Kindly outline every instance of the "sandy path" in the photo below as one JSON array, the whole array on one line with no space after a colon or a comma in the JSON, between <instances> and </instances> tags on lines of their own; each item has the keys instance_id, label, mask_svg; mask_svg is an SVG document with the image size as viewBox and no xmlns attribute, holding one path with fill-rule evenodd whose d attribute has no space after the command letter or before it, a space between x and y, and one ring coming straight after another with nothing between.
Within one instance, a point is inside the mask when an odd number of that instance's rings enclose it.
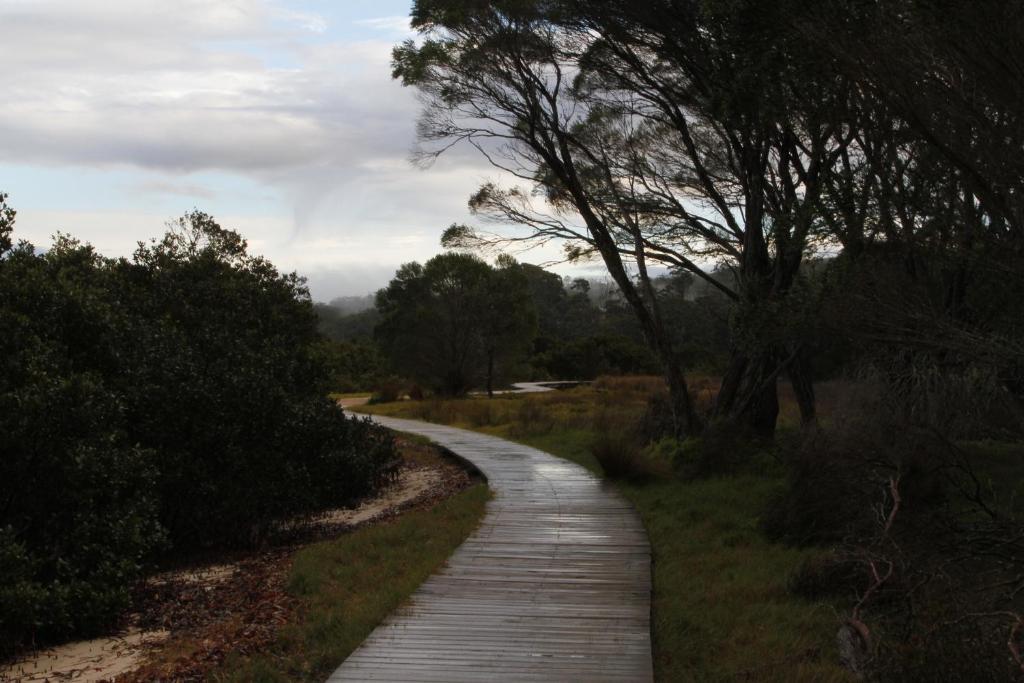
<instances>
[{"instance_id":1,"label":"sandy path","mask_svg":"<svg viewBox=\"0 0 1024 683\"><path fill-rule=\"evenodd\" d=\"M138 669L146 659L147 651L167 640L170 634L166 631L144 631L132 630L117 636L70 643L44 650L0 668L0 681L16 683L40 683L44 681L72 680L78 683L96 683L113 679ZM431 490L441 483L443 476L440 469L419 467L402 469L396 483L384 490L380 496L366 501L357 508L330 511L312 521L317 524L333 527L355 527L388 516L428 496ZM238 564L228 563L158 574L149 581L179 581L210 586L230 579L239 568Z\"/></svg>"},{"instance_id":2,"label":"sandy path","mask_svg":"<svg viewBox=\"0 0 1024 683\"><path fill-rule=\"evenodd\" d=\"M75 642L45 650L36 654L33 658L21 661L0 670L0 680L30 683L58 680L72 680L78 683L96 683L114 678L139 667L144 659L147 648L165 641L169 634L165 631L152 631L148 632L130 631L122 636Z\"/></svg>"}]
</instances>

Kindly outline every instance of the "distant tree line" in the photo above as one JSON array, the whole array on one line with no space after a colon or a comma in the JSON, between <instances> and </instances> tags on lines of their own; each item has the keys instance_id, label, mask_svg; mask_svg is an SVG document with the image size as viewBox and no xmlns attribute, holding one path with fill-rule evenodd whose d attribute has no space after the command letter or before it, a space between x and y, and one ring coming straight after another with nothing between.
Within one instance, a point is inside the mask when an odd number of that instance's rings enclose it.
<instances>
[{"instance_id":1,"label":"distant tree line","mask_svg":"<svg viewBox=\"0 0 1024 683\"><path fill-rule=\"evenodd\" d=\"M14 211L0 197L0 490L0 655L21 645L98 632L114 623L142 569L163 558L198 550L261 543L278 522L353 503L389 478L395 461L391 438L369 423L347 419L326 394L329 377L319 350L315 315L301 279L247 253L244 239L197 211L172 224L164 239L139 246L131 259L108 259L66 235L41 254L26 242L13 243Z\"/></svg>"},{"instance_id":2,"label":"distant tree line","mask_svg":"<svg viewBox=\"0 0 1024 683\"><path fill-rule=\"evenodd\" d=\"M330 340L321 347L335 369L333 386L336 391L367 391L403 377L426 390L449 395L461 394L472 388L490 389L515 381L556 379L587 380L606 374L658 374L658 360L646 344L629 308L614 288L599 298L592 295L592 282L582 278L568 280L542 268L501 255L493 267L471 254L454 252L438 256L424 264L413 263L403 266L389 285L377 294L376 307L346 314L334 304L316 304L320 331ZM680 340L680 349L693 366L709 372L720 372L725 364L729 313L725 297L678 271L654 279L667 314L681 330L694 330L690 336Z\"/></svg>"}]
</instances>

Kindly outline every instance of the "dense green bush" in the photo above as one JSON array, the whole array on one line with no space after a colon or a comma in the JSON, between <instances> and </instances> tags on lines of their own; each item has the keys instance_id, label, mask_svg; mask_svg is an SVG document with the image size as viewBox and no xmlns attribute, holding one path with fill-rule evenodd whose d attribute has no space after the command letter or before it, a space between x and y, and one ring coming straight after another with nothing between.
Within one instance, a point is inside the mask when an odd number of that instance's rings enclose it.
<instances>
[{"instance_id":1,"label":"dense green bush","mask_svg":"<svg viewBox=\"0 0 1024 683\"><path fill-rule=\"evenodd\" d=\"M345 505L372 488L382 473L352 466L352 425L341 420L341 411L323 397L330 386L332 368L323 361L322 346L307 292L296 275L280 275L268 261L249 256L239 235L222 229L204 214L195 213L183 219L165 239L139 248L132 262L116 265L130 289L126 298L140 327L132 352L131 371L124 376L130 418L141 441L160 452L161 518L177 548L258 541L274 521L329 505Z\"/></svg>"},{"instance_id":2,"label":"dense green bush","mask_svg":"<svg viewBox=\"0 0 1024 683\"><path fill-rule=\"evenodd\" d=\"M325 340L316 346L316 351L323 363L327 365L329 373L329 387L331 391L343 393L369 391L375 388L390 374L387 361L376 346L370 341L342 342Z\"/></svg>"},{"instance_id":3,"label":"dense green bush","mask_svg":"<svg viewBox=\"0 0 1024 683\"><path fill-rule=\"evenodd\" d=\"M29 245L21 245L0 259L0 433L4 434L0 464L0 596L0 652L29 637L45 639L95 631L109 624L127 599L128 581L137 575L144 558L162 545L164 537L156 518L154 457L128 433L123 397L110 386L109 375L119 354L116 330L120 315L105 292L107 277L93 253L62 237L46 255L38 256Z\"/></svg>"},{"instance_id":4,"label":"dense green bush","mask_svg":"<svg viewBox=\"0 0 1024 683\"><path fill-rule=\"evenodd\" d=\"M0 197L0 434L0 643L0 655L27 643L93 633L109 626L126 604L128 590L144 566L162 552L261 542L278 521L357 501L393 473L395 457L390 436L368 423L348 419L325 395L331 372L316 349L320 339L307 292L296 275L280 275L269 262L246 254L244 240L197 211L178 222L163 240L139 248L132 260L103 259L89 247L62 236L45 255L25 243L13 248L8 239L13 218Z\"/></svg>"}]
</instances>

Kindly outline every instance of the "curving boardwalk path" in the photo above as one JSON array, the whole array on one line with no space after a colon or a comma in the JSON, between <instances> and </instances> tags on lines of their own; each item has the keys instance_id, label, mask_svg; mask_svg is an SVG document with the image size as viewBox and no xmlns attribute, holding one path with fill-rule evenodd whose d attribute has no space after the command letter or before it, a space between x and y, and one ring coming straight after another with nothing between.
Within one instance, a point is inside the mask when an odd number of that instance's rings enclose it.
<instances>
[{"instance_id":1,"label":"curving boardwalk path","mask_svg":"<svg viewBox=\"0 0 1024 683\"><path fill-rule=\"evenodd\" d=\"M409 603L392 614L330 677L329 682L352 681L627 681L640 683L652 680L650 629L650 550L639 516L628 503L584 468L533 448L473 432L409 420L375 417L376 422L395 429L421 434L474 463L486 475L494 494L480 528L456 550L443 570L428 579L414 594Z\"/></svg>"}]
</instances>

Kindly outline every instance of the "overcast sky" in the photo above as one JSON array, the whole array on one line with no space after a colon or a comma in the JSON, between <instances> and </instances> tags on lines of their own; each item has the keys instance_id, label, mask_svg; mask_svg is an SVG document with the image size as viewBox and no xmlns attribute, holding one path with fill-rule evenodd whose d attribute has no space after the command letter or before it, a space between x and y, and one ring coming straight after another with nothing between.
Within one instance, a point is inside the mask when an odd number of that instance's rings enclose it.
<instances>
[{"instance_id":1,"label":"overcast sky","mask_svg":"<svg viewBox=\"0 0 1024 683\"><path fill-rule=\"evenodd\" d=\"M425 171L409 164L418 109L415 93L390 80L390 48L408 36L408 0L0 0L0 166L0 186L18 212L16 235L45 248L58 229L90 242L104 255L128 255L137 241L161 235L167 220L198 207L249 238L251 250L268 257L281 268L308 276L315 300L369 292L385 284L400 262L426 259L438 252L440 231L452 222L472 222L465 205L472 190L497 173L470 153L451 155ZM524 255L523 260L541 262L553 254Z\"/></svg>"}]
</instances>

